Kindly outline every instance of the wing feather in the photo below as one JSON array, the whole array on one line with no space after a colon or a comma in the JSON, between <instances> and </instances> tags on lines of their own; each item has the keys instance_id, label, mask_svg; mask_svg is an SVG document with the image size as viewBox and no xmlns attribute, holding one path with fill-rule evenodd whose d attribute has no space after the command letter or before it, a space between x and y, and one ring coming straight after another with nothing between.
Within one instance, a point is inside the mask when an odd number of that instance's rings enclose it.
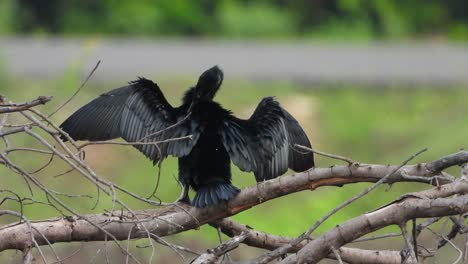
<instances>
[{"instance_id":1,"label":"wing feather","mask_svg":"<svg viewBox=\"0 0 468 264\"><path fill-rule=\"evenodd\" d=\"M285 117L285 125L287 130L290 143L289 152L289 160L288 164L289 168L297 172L304 171L314 166L314 157L312 152L296 149L298 148L294 147L295 144L304 146L310 148L312 148L311 144L306 134L296 119L288 112L284 109L282 109Z\"/></svg>"},{"instance_id":2,"label":"wing feather","mask_svg":"<svg viewBox=\"0 0 468 264\"><path fill-rule=\"evenodd\" d=\"M115 89L98 97L72 114L60 127L75 140L88 140L93 141L114 139L120 137L129 142L142 142L147 143L192 135L192 140L184 140L167 142L156 145L147 144L134 146L146 156L155 162L169 155L180 157L188 154L196 143L201 132L200 128L188 119L169 129L165 129L184 119L187 113L178 108L173 108L167 101L158 86L150 80L140 78L127 86Z\"/></svg>"},{"instance_id":3,"label":"wing feather","mask_svg":"<svg viewBox=\"0 0 468 264\"><path fill-rule=\"evenodd\" d=\"M261 101L252 115L249 119L244 120L231 116L224 121L221 133L223 144L230 156L232 161L243 171L253 171L257 181L260 181L273 178L285 173L288 168L298 171L303 171L310 168L314 165L312 155L300 155L291 148L296 144L301 144L310 146L309 140L302 129L294 118L285 110L271 97L266 97Z\"/></svg>"}]
</instances>

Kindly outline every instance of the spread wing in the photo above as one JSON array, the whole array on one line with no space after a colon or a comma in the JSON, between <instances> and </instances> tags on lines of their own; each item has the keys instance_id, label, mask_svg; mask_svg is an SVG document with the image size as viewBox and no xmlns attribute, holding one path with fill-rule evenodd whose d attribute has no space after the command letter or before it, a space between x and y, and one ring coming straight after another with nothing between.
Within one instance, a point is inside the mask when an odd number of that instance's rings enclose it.
<instances>
[{"instance_id":1,"label":"spread wing","mask_svg":"<svg viewBox=\"0 0 468 264\"><path fill-rule=\"evenodd\" d=\"M292 147L296 144L304 145L310 147L310 142L298 122L271 97L266 97L260 103L252 115L248 120L244 120L231 116L224 122L221 130L221 134L224 146L228 152L234 164L244 171L253 171L257 181L274 178L286 172L288 167L296 171L304 171L314 166L313 157L311 153L303 154L295 151Z\"/></svg>"},{"instance_id":2,"label":"spread wing","mask_svg":"<svg viewBox=\"0 0 468 264\"><path fill-rule=\"evenodd\" d=\"M284 114L285 126L287 130L288 134L289 143L288 164L289 168L297 172L301 172L309 169L314 166L315 166L314 161L313 152L306 151L298 149L294 146L295 144L307 147L312 148L311 144L307 136L302 128L296 119L288 112L284 109L282 109Z\"/></svg>"},{"instance_id":3,"label":"spread wing","mask_svg":"<svg viewBox=\"0 0 468 264\"><path fill-rule=\"evenodd\" d=\"M187 113L177 108L173 108L168 102L157 85L151 81L143 78L139 78L128 85L103 94L73 113L60 127L75 140L85 140L94 141L107 140L120 137L129 142L140 142L147 143L192 135L192 139L186 139L157 144L133 145L147 157L155 162L169 155L180 157L188 154L196 143L200 134L199 126L188 118L184 118Z\"/></svg>"}]
</instances>

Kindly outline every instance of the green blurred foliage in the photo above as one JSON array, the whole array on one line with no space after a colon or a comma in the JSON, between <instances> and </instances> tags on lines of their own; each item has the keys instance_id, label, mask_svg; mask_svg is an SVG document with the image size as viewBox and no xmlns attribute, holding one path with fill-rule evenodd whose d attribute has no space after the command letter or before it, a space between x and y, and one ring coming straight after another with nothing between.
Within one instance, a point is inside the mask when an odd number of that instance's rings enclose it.
<instances>
[{"instance_id":1,"label":"green blurred foliage","mask_svg":"<svg viewBox=\"0 0 468 264\"><path fill-rule=\"evenodd\" d=\"M299 38L303 37L368 40L373 39L404 39L440 37L455 40L468 40L468 2L461 0L440 1L436 0L416 0L412 1L396 0L375 1L365 0L296 0L292 1L278 0L273 1L259 0L224 0L216 1L164 0L156 1L106 0L102 1L86 0L71 0L67 1L55 0L1 0L0 5L0 33L35 33L79 35L86 34L123 35L154 37L169 36L237 38Z\"/></svg>"},{"instance_id":2,"label":"green blurred foliage","mask_svg":"<svg viewBox=\"0 0 468 264\"><path fill-rule=\"evenodd\" d=\"M236 1L225 1L219 6L218 18L220 25L220 32L226 36L231 37L246 37L250 38L263 37L276 37L293 36L295 29L295 23L294 14L291 12L287 12L273 5L263 2L258 1L247 4L243 4Z\"/></svg>"},{"instance_id":3,"label":"green blurred foliage","mask_svg":"<svg viewBox=\"0 0 468 264\"><path fill-rule=\"evenodd\" d=\"M13 25L12 27L13 22L14 8L15 8L13 0L3 0L5 1L0 1L0 33L7 33L11 31L12 31Z\"/></svg>"}]
</instances>

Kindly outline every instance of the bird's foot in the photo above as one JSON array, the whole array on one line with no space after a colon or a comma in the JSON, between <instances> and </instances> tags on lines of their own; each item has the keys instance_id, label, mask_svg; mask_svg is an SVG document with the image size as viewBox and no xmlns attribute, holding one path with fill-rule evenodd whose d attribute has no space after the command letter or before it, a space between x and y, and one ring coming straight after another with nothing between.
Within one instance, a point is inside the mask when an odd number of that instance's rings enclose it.
<instances>
[{"instance_id":1,"label":"bird's foot","mask_svg":"<svg viewBox=\"0 0 468 264\"><path fill-rule=\"evenodd\" d=\"M176 203L182 203L186 204L191 205L191 203L188 192L189 191L188 188L187 183L186 185L183 181L179 180L179 184L181 185L182 189L182 191L179 197L175 202Z\"/></svg>"},{"instance_id":2,"label":"bird's foot","mask_svg":"<svg viewBox=\"0 0 468 264\"><path fill-rule=\"evenodd\" d=\"M175 202L176 203L182 203L186 204L191 205L191 202L188 196L182 196L178 198Z\"/></svg>"}]
</instances>

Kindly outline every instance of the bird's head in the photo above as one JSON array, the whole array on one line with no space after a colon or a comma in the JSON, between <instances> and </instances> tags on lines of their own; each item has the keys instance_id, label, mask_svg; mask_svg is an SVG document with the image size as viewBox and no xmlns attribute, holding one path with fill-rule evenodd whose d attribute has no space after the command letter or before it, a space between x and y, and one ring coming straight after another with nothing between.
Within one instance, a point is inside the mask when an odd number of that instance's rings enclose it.
<instances>
[{"instance_id":1,"label":"bird's head","mask_svg":"<svg viewBox=\"0 0 468 264\"><path fill-rule=\"evenodd\" d=\"M194 93L195 98L193 99L195 102L202 101L211 101L220 87L222 83L223 79L223 72L218 66L214 66L201 74L195 88L195 95Z\"/></svg>"}]
</instances>

